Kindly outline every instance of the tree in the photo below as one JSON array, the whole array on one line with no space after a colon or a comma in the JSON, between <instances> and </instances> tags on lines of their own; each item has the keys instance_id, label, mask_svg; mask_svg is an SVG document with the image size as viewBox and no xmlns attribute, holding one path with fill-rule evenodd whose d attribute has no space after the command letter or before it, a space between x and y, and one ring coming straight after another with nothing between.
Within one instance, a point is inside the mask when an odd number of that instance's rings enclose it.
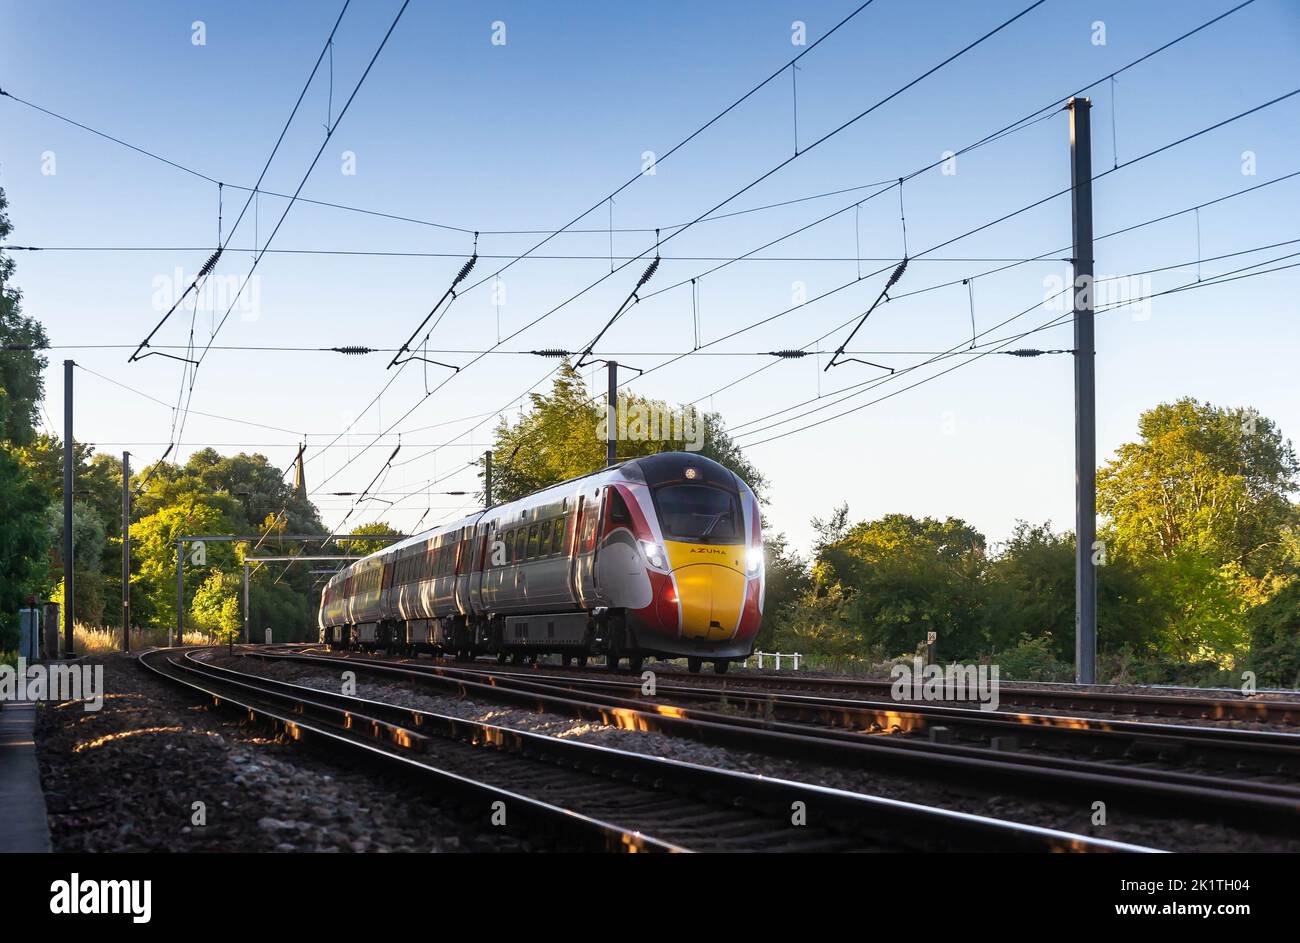
<instances>
[{"instance_id":1,"label":"tree","mask_svg":"<svg viewBox=\"0 0 1300 943\"><path fill-rule=\"evenodd\" d=\"M1162 404L1143 413L1139 421L1140 442L1122 444L1115 459L1098 472L1098 508L1110 521L1118 552L1172 560L1181 553L1192 552L1217 565L1233 563L1254 578L1262 578L1277 567L1286 553L1280 534L1297 516L1287 495L1296 490L1299 467L1290 440L1285 440L1273 422L1251 410L1223 409L1185 397L1172 404Z\"/></svg>"},{"instance_id":2,"label":"tree","mask_svg":"<svg viewBox=\"0 0 1300 943\"><path fill-rule=\"evenodd\" d=\"M38 487L28 480L5 446L0 445L0 504L4 509L4 520L0 530L0 652L16 648L18 638L17 609L26 604L28 595L39 592L41 582L47 574L48 531L45 524L45 500Z\"/></svg>"},{"instance_id":3,"label":"tree","mask_svg":"<svg viewBox=\"0 0 1300 943\"><path fill-rule=\"evenodd\" d=\"M17 645L17 609L26 604L29 596L40 593L48 577L49 536L45 520L46 497L39 486L30 480L15 450L33 442L43 393L42 372L47 362L41 350L49 345L41 325L21 314L21 293L10 284L15 268L14 260L0 253L0 443L0 508L4 517L0 530L0 652ZM0 187L0 244L13 232L6 211L8 205L4 190Z\"/></svg>"},{"instance_id":4,"label":"tree","mask_svg":"<svg viewBox=\"0 0 1300 943\"><path fill-rule=\"evenodd\" d=\"M307 500L298 496L281 471L272 466L265 456L259 454L223 456L209 447L191 454L184 465L161 463L143 470L141 475L149 478L147 488L136 501L137 512L144 517L162 508L185 502L191 496L201 496L207 502L219 505L239 533L253 533L268 528L268 521L276 521L276 528L303 534L326 534L315 507Z\"/></svg>"},{"instance_id":5,"label":"tree","mask_svg":"<svg viewBox=\"0 0 1300 943\"><path fill-rule=\"evenodd\" d=\"M1300 687L1300 578L1294 578L1265 602L1252 609L1248 616L1251 643L1249 667L1256 672L1258 684L1265 686Z\"/></svg>"},{"instance_id":6,"label":"tree","mask_svg":"<svg viewBox=\"0 0 1300 943\"><path fill-rule=\"evenodd\" d=\"M342 542L342 547L349 555L363 556L376 552L394 543L390 540L363 540ZM401 532L382 521L359 525L348 532L348 536L388 536L393 537L400 536Z\"/></svg>"},{"instance_id":7,"label":"tree","mask_svg":"<svg viewBox=\"0 0 1300 943\"><path fill-rule=\"evenodd\" d=\"M106 543L106 531L103 521L91 506L81 501L74 501L72 522L75 572L75 604L73 610L75 619L90 625L102 625L105 604L101 563ZM63 548L63 513L61 507L51 504L46 507L46 524L49 536L49 545L55 548ZM50 598L64 606L68 604L64 594L64 580L61 575L56 585L49 588Z\"/></svg>"},{"instance_id":8,"label":"tree","mask_svg":"<svg viewBox=\"0 0 1300 943\"><path fill-rule=\"evenodd\" d=\"M44 393L43 372L48 362L41 350L48 348L48 339L41 324L21 313L21 292L10 285L16 263L10 258L0 253L0 348L6 348L0 359L0 439L19 446L28 444L34 438ZM7 240L13 229L6 212L8 204L4 190L0 187L0 244Z\"/></svg>"},{"instance_id":9,"label":"tree","mask_svg":"<svg viewBox=\"0 0 1300 943\"><path fill-rule=\"evenodd\" d=\"M865 658L892 657L917 650L931 631L938 633L945 658L973 657L982 650L985 591L982 582L987 563L984 536L959 519L916 518L895 513L874 521L848 526L847 508L841 506L827 521L813 521L819 535L811 570L811 586L803 601L812 624L795 630L812 649Z\"/></svg>"},{"instance_id":10,"label":"tree","mask_svg":"<svg viewBox=\"0 0 1300 943\"><path fill-rule=\"evenodd\" d=\"M1028 641L1046 640L1054 657L1063 662L1074 661L1075 575L1075 542L1073 533L1054 533L1049 522L1036 526L1021 520L988 568L989 598L987 637L994 652L1006 652ZM1171 616L1166 603L1151 592L1149 566L1124 557L1109 559L1098 571L1098 644L1101 651L1155 652L1155 638Z\"/></svg>"},{"instance_id":11,"label":"tree","mask_svg":"<svg viewBox=\"0 0 1300 943\"><path fill-rule=\"evenodd\" d=\"M793 625L801 601L811 584L807 565L800 555L791 549L784 534L770 534L764 536L764 559L765 596L762 625L756 641L756 648L762 650L773 647L778 639L788 634Z\"/></svg>"},{"instance_id":12,"label":"tree","mask_svg":"<svg viewBox=\"0 0 1300 943\"><path fill-rule=\"evenodd\" d=\"M599 470L606 463L606 410L602 404L592 400L578 372L566 361L561 367L548 394L532 394L531 409L512 423L503 418L495 430L492 500L497 503L513 500L554 484ZM617 400L616 427L621 432L617 448L620 460L700 445L697 453L730 468L762 498L766 481L732 441L717 413L687 413L695 418L682 422L683 411L694 407L671 408L664 402L621 393ZM689 430L697 435L685 435L690 421L699 423Z\"/></svg>"},{"instance_id":13,"label":"tree","mask_svg":"<svg viewBox=\"0 0 1300 943\"><path fill-rule=\"evenodd\" d=\"M205 632L223 643L237 640L241 630L240 605L239 595L241 584L239 577L214 569L202 583L195 592L190 611L194 630Z\"/></svg>"},{"instance_id":14,"label":"tree","mask_svg":"<svg viewBox=\"0 0 1300 943\"><path fill-rule=\"evenodd\" d=\"M233 525L220 508L192 497L187 504L167 506L131 524L132 553L138 563L138 583L141 595L158 622L163 625L173 625L176 619L175 581L178 537L202 534L227 534L233 532ZM187 549L186 605L197 587L207 575L208 568L219 569L230 566L236 560L236 549L225 543L212 543L204 546L196 558L197 547L190 545Z\"/></svg>"}]
</instances>

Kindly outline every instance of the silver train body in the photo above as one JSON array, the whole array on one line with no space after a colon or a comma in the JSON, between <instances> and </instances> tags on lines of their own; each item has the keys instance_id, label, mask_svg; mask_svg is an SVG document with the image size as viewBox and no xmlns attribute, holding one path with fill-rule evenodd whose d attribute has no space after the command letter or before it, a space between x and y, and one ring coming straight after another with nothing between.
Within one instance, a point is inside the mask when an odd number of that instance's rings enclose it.
<instances>
[{"instance_id":1,"label":"silver train body","mask_svg":"<svg viewBox=\"0 0 1300 943\"><path fill-rule=\"evenodd\" d=\"M519 660L540 653L558 653L583 665L589 656L602 655L615 665L624 657L636 669L646 657L686 657L693 671L710 660L718 671L751 653L762 616L764 580L759 504L750 488L728 469L696 454L670 452L631 460L430 529L351 564L330 579L322 593L319 615L320 640L333 646L451 653L462 659L490 653Z\"/></svg>"}]
</instances>

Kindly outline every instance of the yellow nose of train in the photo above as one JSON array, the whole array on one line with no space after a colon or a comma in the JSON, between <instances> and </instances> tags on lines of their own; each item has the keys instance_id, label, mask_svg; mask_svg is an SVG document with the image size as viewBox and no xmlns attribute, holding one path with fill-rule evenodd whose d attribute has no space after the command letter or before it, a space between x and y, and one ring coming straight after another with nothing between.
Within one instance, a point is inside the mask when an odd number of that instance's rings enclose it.
<instances>
[{"instance_id":1,"label":"yellow nose of train","mask_svg":"<svg viewBox=\"0 0 1300 943\"><path fill-rule=\"evenodd\" d=\"M668 541L666 547L678 599L681 637L702 640L724 640L732 637L739 623L746 596L745 545L705 545Z\"/></svg>"}]
</instances>

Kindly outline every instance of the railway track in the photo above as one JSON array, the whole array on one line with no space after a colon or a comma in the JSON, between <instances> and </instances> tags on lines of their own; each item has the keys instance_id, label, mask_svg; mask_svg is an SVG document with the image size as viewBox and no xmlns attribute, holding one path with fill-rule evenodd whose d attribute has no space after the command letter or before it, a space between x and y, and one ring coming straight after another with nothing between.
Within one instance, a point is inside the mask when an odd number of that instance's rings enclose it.
<instances>
[{"instance_id":1,"label":"railway track","mask_svg":"<svg viewBox=\"0 0 1300 943\"><path fill-rule=\"evenodd\" d=\"M1037 682L1021 682L1015 685L999 684L999 700L1003 706L1091 714L1102 714L1143 718L1171 718L1192 720L1254 722L1273 726L1300 726L1300 700L1274 696L1280 692L1262 692L1253 696L1229 695L1226 689L1211 689L1223 695L1137 693L1113 686L1099 685L1085 690L1065 688ZM887 680L739 670L721 676L654 667L660 681L738 692L747 690L770 694L799 694L822 697L840 697L845 700L888 700L895 705L918 703L892 700L892 682ZM526 668L500 666L500 670L537 675L578 678L608 675L599 668L581 669L536 665ZM310 651L314 646L292 646L298 651Z\"/></svg>"},{"instance_id":2,"label":"railway track","mask_svg":"<svg viewBox=\"0 0 1300 943\"><path fill-rule=\"evenodd\" d=\"M1070 851L1148 851L1152 849L890 799L708 767L582 743L316 689L203 663L192 650L162 649L139 656L142 666L198 695L275 725L289 736L426 777L437 795L451 794L490 822L489 810L553 838L563 846L632 851L831 851L928 849Z\"/></svg>"},{"instance_id":3,"label":"railway track","mask_svg":"<svg viewBox=\"0 0 1300 943\"><path fill-rule=\"evenodd\" d=\"M1196 819L1217 818L1289 832L1300 832L1300 790L1286 773L1300 764L1300 736L1233 729L1108 723L1048 717L1037 718L1041 724L1015 722L976 711L934 714L915 712L912 704L830 708L786 698L782 709L843 716L850 709L897 724L977 725L986 736L990 725L1016 723L1015 729L1060 739L1075 737L1075 755L1057 756L1004 751L1004 738L994 736L988 746L910 737L881 737L835 726L817 726L760 715L678 706L663 700L623 696L627 691L562 676L471 667L409 664L296 652L249 651L251 657L351 669L424 686L446 694L507 703L524 708L582 718L619 727L648 730L728 747L840 766L893 771L965 785L974 782L1036 794L1069 794ZM1218 775L1167 768L1174 756L1213 757L1276 779ZM1142 745L1122 762L1077 758L1077 752L1090 753L1097 741ZM1164 757L1165 766L1150 766L1150 756Z\"/></svg>"},{"instance_id":4,"label":"railway track","mask_svg":"<svg viewBox=\"0 0 1300 943\"><path fill-rule=\"evenodd\" d=\"M1280 777L1292 782L1300 772L1300 736L1292 733L1214 727L1210 728L1020 712L998 712L934 703L906 703L758 692L689 684L655 683L655 702L681 705L698 704L742 712L752 717L870 733L915 734L941 742L960 742L998 748L1059 750L1101 758L1141 762L1163 762ZM555 677L556 689L637 698L641 693L642 681L593 677ZM492 676L536 683L537 674L490 672Z\"/></svg>"},{"instance_id":5,"label":"railway track","mask_svg":"<svg viewBox=\"0 0 1300 943\"><path fill-rule=\"evenodd\" d=\"M1300 701L1263 696L1216 697L1187 694L1146 694L1114 689L1078 690L1040 685L1029 686L999 685L999 700L1005 706L1082 713L1096 713L1147 718L1171 718L1213 721L1250 721L1273 725L1300 726ZM892 681L833 677L796 677L772 673L736 672L723 678L671 670L657 672L661 678L732 689L757 688L766 692L835 695L866 699L890 697Z\"/></svg>"}]
</instances>

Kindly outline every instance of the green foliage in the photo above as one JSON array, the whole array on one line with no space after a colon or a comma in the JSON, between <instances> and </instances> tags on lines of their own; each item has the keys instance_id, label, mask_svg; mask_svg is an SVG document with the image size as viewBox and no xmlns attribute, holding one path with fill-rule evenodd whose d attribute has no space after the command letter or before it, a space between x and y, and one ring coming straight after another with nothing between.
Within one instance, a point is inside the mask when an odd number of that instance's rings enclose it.
<instances>
[{"instance_id":1,"label":"green foliage","mask_svg":"<svg viewBox=\"0 0 1300 943\"><path fill-rule=\"evenodd\" d=\"M1075 543L1072 533L1053 533L1049 522L1035 526L1021 520L988 570L988 640L994 650L1012 649L1022 637L1051 637L1056 659L1071 663L1074 657ZM1167 606L1152 590L1148 564L1141 565L1127 557L1110 558L1098 570L1098 617L1099 651L1129 650L1155 653L1155 628L1167 619Z\"/></svg>"},{"instance_id":2,"label":"green foliage","mask_svg":"<svg viewBox=\"0 0 1300 943\"><path fill-rule=\"evenodd\" d=\"M764 548L765 566L765 599L762 625L756 641L756 648L760 650L772 650L777 647L777 640L792 628L801 601L811 584L806 562L791 549L784 534L770 534L765 536Z\"/></svg>"},{"instance_id":3,"label":"green foliage","mask_svg":"<svg viewBox=\"0 0 1300 943\"><path fill-rule=\"evenodd\" d=\"M999 666L1000 680L1007 681L1074 681L1074 664L1058 659L1056 652L1057 647L1050 632L1037 637L1023 634L1013 647L995 653L989 661Z\"/></svg>"},{"instance_id":4,"label":"green foliage","mask_svg":"<svg viewBox=\"0 0 1300 943\"><path fill-rule=\"evenodd\" d=\"M605 406L593 401L579 374L566 361L559 371L548 394L532 394L530 411L521 414L513 424L503 418L494 433L493 500L498 503L514 500L530 492L598 470L606 464ZM703 444L698 453L733 470L762 498L766 481L729 437L718 413L701 414ZM637 431L637 417L651 414L663 416L672 412L666 403L632 395L619 394L616 422L631 433ZM664 451L685 450L688 444L681 438L646 438L624 437L618 443L618 458L628 459Z\"/></svg>"},{"instance_id":5,"label":"green foliage","mask_svg":"<svg viewBox=\"0 0 1300 943\"><path fill-rule=\"evenodd\" d=\"M21 309L21 292L10 285L16 263L10 258L0 253L0 347L28 346L32 350L8 350L0 358L0 439L17 446L27 445L34 437L44 392L43 371L48 362L41 350L49 345L42 325L23 315ZM8 204L4 191L0 187L0 243L6 242L13 229L6 212Z\"/></svg>"},{"instance_id":6,"label":"green foliage","mask_svg":"<svg viewBox=\"0 0 1300 943\"><path fill-rule=\"evenodd\" d=\"M250 629L255 641L265 639L265 628L272 627L274 641L315 641L317 637L317 609L319 601L319 586L304 592L272 578L259 581L254 580L250 588Z\"/></svg>"},{"instance_id":7,"label":"green foliage","mask_svg":"<svg viewBox=\"0 0 1300 943\"><path fill-rule=\"evenodd\" d=\"M350 541L342 543L342 546L350 556L364 556L378 551L392 544L392 540L363 540L354 542ZM348 532L348 536L364 536L368 535L385 536L399 536L402 532L381 521L356 526Z\"/></svg>"},{"instance_id":8,"label":"green foliage","mask_svg":"<svg viewBox=\"0 0 1300 943\"><path fill-rule=\"evenodd\" d=\"M192 628L207 633L223 643L237 640L242 629L240 597L241 581L239 577L215 569L197 589L191 602L190 613Z\"/></svg>"},{"instance_id":9,"label":"green foliage","mask_svg":"<svg viewBox=\"0 0 1300 943\"><path fill-rule=\"evenodd\" d=\"M24 475L21 467L4 444L0 442L0 505L3 509L4 522L0 529L0 650L16 648L18 639L17 610L26 603L29 594L38 593L47 572L48 532L45 521L45 500L38 487Z\"/></svg>"},{"instance_id":10,"label":"green foliage","mask_svg":"<svg viewBox=\"0 0 1300 943\"><path fill-rule=\"evenodd\" d=\"M233 533L233 525L221 509L193 497L188 505L165 507L133 523L131 529L133 556L136 562L141 596L146 600L157 621L164 625L174 625L176 618L175 579L177 559L177 538L183 535ZM204 576L202 567L220 568L233 562L234 551L227 543L212 543L205 546L203 563L198 569L187 561L186 597L187 605ZM193 560L194 548L189 546L187 552Z\"/></svg>"},{"instance_id":11,"label":"green foliage","mask_svg":"<svg viewBox=\"0 0 1300 943\"><path fill-rule=\"evenodd\" d=\"M1250 644L1249 667L1256 672L1258 683L1262 686L1300 687L1300 578L1293 578L1287 585L1265 602L1251 610L1248 617Z\"/></svg>"},{"instance_id":12,"label":"green foliage","mask_svg":"<svg viewBox=\"0 0 1300 943\"><path fill-rule=\"evenodd\" d=\"M1295 520L1295 510L1287 496L1296 490L1297 462L1290 440L1284 440L1273 422L1248 410L1224 409L1186 398L1144 412L1139 421L1140 442L1121 445L1114 460L1098 472L1098 509L1111 519L1118 548L1135 556L1170 560L1180 553L1192 553L1216 565L1235 563L1248 575L1261 578L1282 563L1283 547L1279 537L1284 527Z\"/></svg>"},{"instance_id":13,"label":"green foliage","mask_svg":"<svg viewBox=\"0 0 1300 943\"><path fill-rule=\"evenodd\" d=\"M813 595L842 597L837 618L842 630L858 632L863 649L893 655L914 651L930 631L938 632L945 657L974 657L981 648L985 602L981 582L987 563L984 537L964 522L951 518L941 521L895 514L844 529L833 524L831 534L844 530L838 539L820 545L813 566Z\"/></svg>"}]
</instances>

